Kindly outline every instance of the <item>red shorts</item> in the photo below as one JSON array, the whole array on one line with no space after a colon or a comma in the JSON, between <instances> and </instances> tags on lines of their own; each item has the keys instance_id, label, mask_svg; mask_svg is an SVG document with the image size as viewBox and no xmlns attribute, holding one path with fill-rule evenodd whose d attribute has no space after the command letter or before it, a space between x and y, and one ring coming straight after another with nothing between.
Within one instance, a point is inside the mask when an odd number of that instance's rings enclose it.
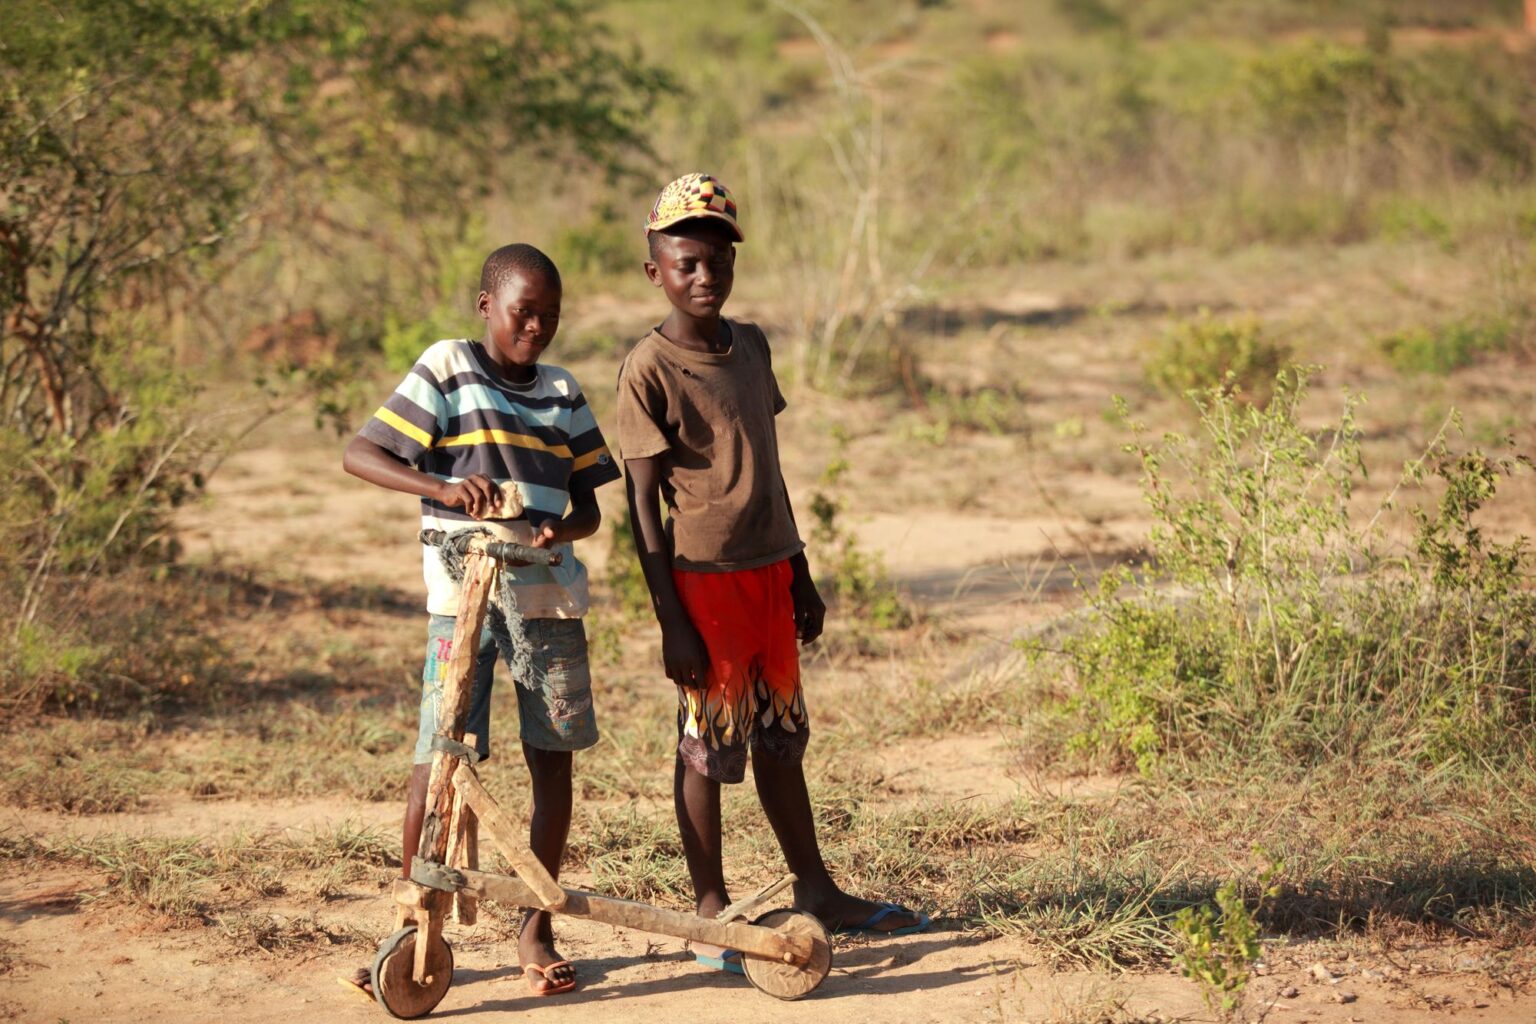
<instances>
[{"instance_id":1,"label":"red shorts","mask_svg":"<svg viewBox=\"0 0 1536 1024\"><path fill-rule=\"evenodd\" d=\"M674 570L673 577L681 602L707 648L711 663L705 687L679 687L679 754L687 765L710 779L733 784L744 779L749 743L779 759L799 761L809 740L809 726L801 687L797 641L790 587L793 572L787 560L759 568L717 573Z\"/></svg>"}]
</instances>

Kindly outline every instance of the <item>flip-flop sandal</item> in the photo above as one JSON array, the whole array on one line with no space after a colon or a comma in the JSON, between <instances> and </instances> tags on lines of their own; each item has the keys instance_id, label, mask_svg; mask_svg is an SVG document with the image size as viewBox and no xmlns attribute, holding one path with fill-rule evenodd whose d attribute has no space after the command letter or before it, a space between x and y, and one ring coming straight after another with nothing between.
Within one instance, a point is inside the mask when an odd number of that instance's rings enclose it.
<instances>
[{"instance_id":1,"label":"flip-flop sandal","mask_svg":"<svg viewBox=\"0 0 1536 1024\"><path fill-rule=\"evenodd\" d=\"M727 949L721 952L719 956L712 956L702 953L695 953L695 959L698 964L717 970L740 975L746 974L741 960L743 955L739 950Z\"/></svg>"},{"instance_id":2,"label":"flip-flop sandal","mask_svg":"<svg viewBox=\"0 0 1536 1024\"><path fill-rule=\"evenodd\" d=\"M843 925L831 930L835 934L864 934L893 937L915 934L927 930L932 922L927 915L892 902L881 902L880 907L863 922L853 925ZM900 914L915 915L918 920L914 924L894 929L881 929L875 926L891 914Z\"/></svg>"},{"instance_id":3,"label":"flip-flop sandal","mask_svg":"<svg viewBox=\"0 0 1536 1024\"><path fill-rule=\"evenodd\" d=\"M360 970L355 977L350 978L338 975L335 981L345 989L371 1004L375 1003L375 997L371 990L371 973L365 970ZM366 981L359 981L359 977L366 978Z\"/></svg>"},{"instance_id":4,"label":"flip-flop sandal","mask_svg":"<svg viewBox=\"0 0 1536 1024\"><path fill-rule=\"evenodd\" d=\"M568 992L574 989L577 983L574 977L563 983L553 981L548 977L548 973L563 966L572 966L569 960L561 960L546 966L530 963L523 964L522 968L530 990L536 996L550 996ZM534 979L535 974L545 982L545 987L536 987Z\"/></svg>"}]
</instances>

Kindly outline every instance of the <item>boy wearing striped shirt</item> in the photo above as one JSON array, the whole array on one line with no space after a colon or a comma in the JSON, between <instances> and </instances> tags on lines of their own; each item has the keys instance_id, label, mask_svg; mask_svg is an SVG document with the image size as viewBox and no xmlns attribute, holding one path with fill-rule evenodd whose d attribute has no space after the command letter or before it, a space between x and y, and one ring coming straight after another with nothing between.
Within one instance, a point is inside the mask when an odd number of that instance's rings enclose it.
<instances>
[{"instance_id":1,"label":"boy wearing striped shirt","mask_svg":"<svg viewBox=\"0 0 1536 1024\"><path fill-rule=\"evenodd\" d=\"M572 753L597 741L582 617L588 608L587 572L571 550L572 542L594 535L601 521L594 489L621 476L573 375L538 361L557 331L562 294L558 269L534 246L519 244L499 248L485 260L476 309L487 325L483 340L443 340L429 347L390 397L347 446L342 464L348 472L377 485L422 497L422 527L451 531L473 525L487 527L500 539L563 551L560 566L509 566L527 645L512 644L505 616L492 607L479 642L476 676L467 725L482 758L489 755L489 705L498 646L514 671L520 714L522 747L533 785L530 848L556 877L570 824ZM429 622L420 720L403 831L402 877L407 877L421 829L444 672L450 659L459 592L433 548L422 547ZM519 937L519 954L531 991L544 996L575 988L575 969L556 952L548 913L529 912ZM490 520L504 487L520 493L525 514L513 520Z\"/></svg>"}]
</instances>

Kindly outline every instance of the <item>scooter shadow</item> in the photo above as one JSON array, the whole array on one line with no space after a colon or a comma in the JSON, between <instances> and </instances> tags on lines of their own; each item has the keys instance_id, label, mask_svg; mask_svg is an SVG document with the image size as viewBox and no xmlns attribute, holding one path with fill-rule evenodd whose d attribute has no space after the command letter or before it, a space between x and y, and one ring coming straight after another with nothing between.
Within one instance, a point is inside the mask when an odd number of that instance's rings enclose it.
<instances>
[{"instance_id":1,"label":"scooter shadow","mask_svg":"<svg viewBox=\"0 0 1536 1024\"><path fill-rule=\"evenodd\" d=\"M499 1011L520 1011L557 1001L561 1004L584 1004L693 992L722 995L731 991L751 992L750 983L742 976L697 966L691 956L685 953L665 956L626 956L583 959L577 963L579 982L575 991L547 998L524 991L515 996L496 993L474 1004L434 1013L434 1019ZM822 1001L857 995L896 995L912 991L937 989L974 982L979 975L998 977L1018 970L1018 964L979 960L972 970L945 969L913 972L905 969L934 952L976 943L957 933L933 933L896 940L865 939L841 940L835 951L832 973L806 1000ZM520 970L509 968L491 970L456 970L453 986L489 983L500 989L503 985L524 986ZM650 968L644 977L625 977L644 967ZM666 970L665 976L653 976L655 970Z\"/></svg>"}]
</instances>

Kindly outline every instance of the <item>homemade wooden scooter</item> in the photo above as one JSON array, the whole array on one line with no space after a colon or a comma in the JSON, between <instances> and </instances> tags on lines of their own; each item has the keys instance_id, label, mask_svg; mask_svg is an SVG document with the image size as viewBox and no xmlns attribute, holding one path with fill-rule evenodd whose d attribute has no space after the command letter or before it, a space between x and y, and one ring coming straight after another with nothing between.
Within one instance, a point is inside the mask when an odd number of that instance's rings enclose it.
<instances>
[{"instance_id":1,"label":"homemade wooden scooter","mask_svg":"<svg viewBox=\"0 0 1536 1024\"><path fill-rule=\"evenodd\" d=\"M424 823L410 878L395 881L396 931L382 942L371 969L374 998L394 1017L411 1020L432 1012L452 983L453 956L442 934L445 921L474 924L476 899L481 898L739 950L747 979L759 990L783 1000L799 999L816 989L831 970L830 934L813 915L791 909L772 910L747 924L745 920L795 880L792 874L739 901L713 919L562 887L541 864L476 776L473 737L466 743L465 728L480 633L502 561L559 565L560 553L494 540L481 531L421 531L422 543L448 547L465 556L461 598L436 734ZM481 825L517 877L477 871L477 834Z\"/></svg>"}]
</instances>

